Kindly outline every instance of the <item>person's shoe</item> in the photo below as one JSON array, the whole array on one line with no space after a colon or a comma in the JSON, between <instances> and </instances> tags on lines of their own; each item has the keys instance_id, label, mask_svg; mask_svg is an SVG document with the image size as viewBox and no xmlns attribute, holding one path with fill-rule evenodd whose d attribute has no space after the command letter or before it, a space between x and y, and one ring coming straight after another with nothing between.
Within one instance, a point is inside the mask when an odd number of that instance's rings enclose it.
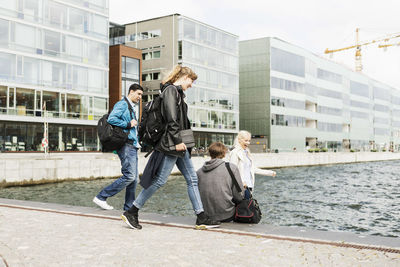
<instances>
[{"instance_id":1,"label":"person's shoe","mask_svg":"<svg viewBox=\"0 0 400 267\"><path fill-rule=\"evenodd\" d=\"M114 208L108 204L106 203L108 202L98 199L100 198L94 197L93 202L103 209L106 210L111 210Z\"/></svg>"},{"instance_id":2,"label":"person's shoe","mask_svg":"<svg viewBox=\"0 0 400 267\"><path fill-rule=\"evenodd\" d=\"M131 228L134 229L138 229L138 230L142 229L142 227L139 223L138 219L138 215L137 214L135 215L132 214L127 211L125 211L121 216L122 220Z\"/></svg>"},{"instance_id":3,"label":"person's shoe","mask_svg":"<svg viewBox=\"0 0 400 267\"><path fill-rule=\"evenodd\" d=\"M198 230L203 230L207 229L216 228L220 226L220 222L216 221L213 220L208 217L203 212L197 215L196 225L195 229Z\"/></svg>"}]
</instances>

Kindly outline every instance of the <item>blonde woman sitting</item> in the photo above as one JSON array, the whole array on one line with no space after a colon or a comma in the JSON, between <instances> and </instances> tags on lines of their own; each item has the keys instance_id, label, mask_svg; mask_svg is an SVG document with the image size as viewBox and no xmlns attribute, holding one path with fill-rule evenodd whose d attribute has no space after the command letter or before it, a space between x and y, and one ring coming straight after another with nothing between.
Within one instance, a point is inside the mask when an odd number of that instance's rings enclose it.
<instances>
[{"instance_id":1,"label":"blonde woman sitting","mask_svg":"<svg viewBox=\"0 0 400 267\"><path fill-rule=\"evenodd\" d=\"M255 173L268 176L276 176L276 172L271 170L263 170L258 168L254 166L252 157L250 151L248 147L250 145L251 137L251 133L247 131L241 130L238 134L235 140L235 147L230 153L229 157L229 161L237 166L241 175L242 183L245 189L245 198L250 198L251 193L254 187L255 179Z\"/></svg>"}]
</instances>

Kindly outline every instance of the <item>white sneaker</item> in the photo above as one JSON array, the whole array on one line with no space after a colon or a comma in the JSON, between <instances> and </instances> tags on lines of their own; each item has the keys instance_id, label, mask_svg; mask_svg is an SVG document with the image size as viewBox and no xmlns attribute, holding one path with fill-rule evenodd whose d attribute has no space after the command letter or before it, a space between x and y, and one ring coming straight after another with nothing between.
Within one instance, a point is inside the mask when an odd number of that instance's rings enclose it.
<instances>
[{"instance_id":1,"label":"white sneaker","mask_svg":"<svg viewBox=\"0 0 400 267\"><path fill-rule=\"evenodd\" d=\"M108 202L101 200L96 197L94 197L93 202L103 209L106 210L110 210L114 209L113 207L106 203Z\"/></svg>"}]
</instances>

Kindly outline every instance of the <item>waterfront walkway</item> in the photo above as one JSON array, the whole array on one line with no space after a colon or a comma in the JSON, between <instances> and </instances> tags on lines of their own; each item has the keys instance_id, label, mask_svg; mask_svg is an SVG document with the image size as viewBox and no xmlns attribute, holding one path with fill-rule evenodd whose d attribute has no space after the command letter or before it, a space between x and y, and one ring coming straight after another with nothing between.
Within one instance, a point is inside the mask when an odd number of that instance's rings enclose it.
<instances>
[{"instance_id":1,"label":"waterfront walkway","mask_svg":"<svg viewBox=\"0 0 400 267\"><path fill-rule=\"evenodd\" d=\"M394 266L400 266L400 238L366 237L353 234L312 231L300 228L278 227L263 225L249 225L229 223L223 224L220 229L203 231L193 230L194 218L152 214L141 214L142 231L127 228L120 218L121 210L105 211L92 207L82 207L4 199L0 199L0 266L212 266Z\"/></svg>"}]
</instances>

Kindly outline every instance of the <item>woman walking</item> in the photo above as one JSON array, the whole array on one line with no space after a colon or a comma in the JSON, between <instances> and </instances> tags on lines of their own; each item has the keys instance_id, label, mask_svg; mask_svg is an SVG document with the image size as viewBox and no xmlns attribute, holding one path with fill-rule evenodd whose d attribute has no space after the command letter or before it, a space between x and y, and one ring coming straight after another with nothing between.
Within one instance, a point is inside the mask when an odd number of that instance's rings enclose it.
<instances>
[{"instance_id":1,"label":"woman walking","mask_svg":"<svg viewBox=\"0 0 400 267\"><path fill-rule=\"evenodd\" d=\"M190 153L183 139L183 130L190 130L190 125L187 115L188 107L184 101L185 91L191 87L193 82L197 79L197 76L190 68L177 65L162 83L161 94L161 108L164 119L166 123L166 130L160 140L155 147L155 150L163 154L163 159L150 186L142 190L130 209L122 214L122 218L132 229L140 229L143 227L139 224L138 215L138 211L142 208L145 203L159 188L165 184L175 164L181 172L186 180L188 193L191 202L195 213L197 216L196 225L196 229L202 229L218 227L220 223L212 220L205 215L198 187L198 178L190 157ZM191 131L185 131L186 133Z\"/></svg>"}]
</instances>

